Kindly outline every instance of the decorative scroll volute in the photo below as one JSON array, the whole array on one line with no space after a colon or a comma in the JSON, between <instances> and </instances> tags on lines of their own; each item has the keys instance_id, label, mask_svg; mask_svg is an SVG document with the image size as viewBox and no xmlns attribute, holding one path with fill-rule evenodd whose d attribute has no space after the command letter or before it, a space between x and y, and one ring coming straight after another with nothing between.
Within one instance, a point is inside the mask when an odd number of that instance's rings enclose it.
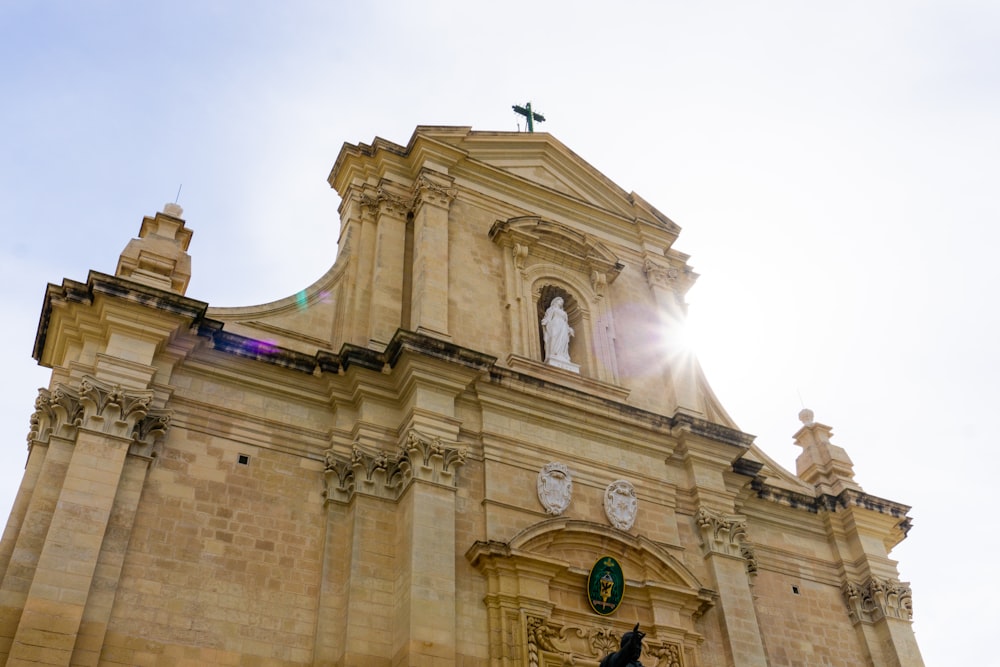
<instances>
[{"instance_id":1,"label":"decorative scroll volute","mask_svg":"<svg viewBox=\"0 0 1000 667\"><path fill-rule=\"evenodd\" d=\"M894 579L871 576L862 583L848 581L843 584L842 591L852 622L856 624L860 622L876 622L884 618L890 618L908 621L912 620L912 593L909 586Z\"/></svg>"},{"instance_id":2,"label":"decorative scroll volute","mask_svg":"<svg viewBox=\"0 0 1000 667\"><path fill-rule=\"evenodd\" d=\"M39 389L35 402L35 410L30 419L29 433L27 438L29 442L36 441L47 442L52 434L64 437L72 437L82 418L82 409L77 392L62 385L58 385L53 392L43 388Z\"/></svg>"}]
</instances>

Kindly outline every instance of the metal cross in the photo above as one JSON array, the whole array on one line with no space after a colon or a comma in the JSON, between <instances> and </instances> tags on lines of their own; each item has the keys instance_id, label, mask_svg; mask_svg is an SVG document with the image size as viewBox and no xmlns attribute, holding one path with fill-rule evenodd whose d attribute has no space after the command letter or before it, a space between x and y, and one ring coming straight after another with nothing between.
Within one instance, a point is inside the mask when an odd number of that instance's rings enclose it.
<instances>
[{"instance_id":1,"label":"metal cross","mask_svg":"<svg viewBox=\"0 0 1000 667\"><path fill-rule=\"evenodd\" d=\"M517 105L513 105L512 109L518 114L525 116L527 120L527 129L529 133L534 131L534 126L533 121L544 122L546 119L540 114L533 112L531 107L531 103L529 100L524 107Z\"/></svg>"}]
</instances>

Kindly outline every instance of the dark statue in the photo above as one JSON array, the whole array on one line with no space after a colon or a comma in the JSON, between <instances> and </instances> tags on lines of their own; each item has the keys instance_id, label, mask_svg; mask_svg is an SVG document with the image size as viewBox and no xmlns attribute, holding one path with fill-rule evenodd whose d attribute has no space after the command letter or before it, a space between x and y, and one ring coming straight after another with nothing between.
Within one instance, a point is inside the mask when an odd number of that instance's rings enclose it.
<instances>
[{"instance_id":1,"label":"dark statue","mask_svg":"<svg viewBox=\"0 0 1000 667\"><path fill-rule=\"evenodd\" d=\"M642 641L646 634L639 630L639 623L636 624L633 630L625 633L622 637L619 650L606 656L600 663L600 667L643 667L639 659L642 649Z\"/></svg>"}]
</instances>

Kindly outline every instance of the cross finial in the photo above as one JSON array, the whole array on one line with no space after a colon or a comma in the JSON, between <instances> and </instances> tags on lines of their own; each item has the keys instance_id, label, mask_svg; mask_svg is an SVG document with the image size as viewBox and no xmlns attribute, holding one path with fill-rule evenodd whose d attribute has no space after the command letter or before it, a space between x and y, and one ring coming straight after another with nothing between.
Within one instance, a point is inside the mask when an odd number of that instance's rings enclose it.
<instances>
[{"instance_id":1,"label":"cross finial","mask_svg":"<svg viewBox=\"0 0 1000 667\"><path fill-rule=\"evenodd\" d=\"M527 129L529 133L534 131L533 121L542 122L546 120L541 114L533 112L531 107L531 103L529 100L524 107L517 105L513 105L512 108L517 114L525 116L527 120Z\"/></svg>"}]
</instances>

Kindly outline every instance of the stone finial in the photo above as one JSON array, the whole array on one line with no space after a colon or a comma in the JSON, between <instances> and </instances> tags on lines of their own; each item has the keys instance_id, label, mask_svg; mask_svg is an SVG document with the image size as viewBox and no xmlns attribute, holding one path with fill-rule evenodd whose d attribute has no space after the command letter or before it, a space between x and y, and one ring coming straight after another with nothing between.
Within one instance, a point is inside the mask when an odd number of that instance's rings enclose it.
<instances>
[{"instance_id":1,"label":"stone finial","mask_svg":"<svg viewBox=\"0 0 1000 667\"><path fill-rule=\"evenodd\" d=\"M162 212L167 215L175 218L182 219L183 213L183 209L179 204L169 202L164 204Z\"/></svg>"},{"instance_id":2,"label":"stone finial","mask_svg":"<svg viewBox=\"0 0 1000 667\"><path fill-rule=\"evenodd\" d=\"M191 276L191 260L187 251L193 232L186 228L182 208L174 203L168 203L153 217L144 217L138 237L131 240L121 254L115 275L155 288L184 295Z\"/></svg>"},{"instance_id":3,"label":"stone finial","mask_svg":"<svg viewBox=\"0 0 1000 667\"><path fill-rule=\"evenodd\" d=\"M853 463L845 450L831 442L832 428L814 421L813 411L805 408L799 412L799 418L803 425L794 436L795 441L803 450L796 460L797 475L805 482L814 486L818 492L836 496L846 489L863 490L854 480Z\"/></svg>"}]
</instances>

